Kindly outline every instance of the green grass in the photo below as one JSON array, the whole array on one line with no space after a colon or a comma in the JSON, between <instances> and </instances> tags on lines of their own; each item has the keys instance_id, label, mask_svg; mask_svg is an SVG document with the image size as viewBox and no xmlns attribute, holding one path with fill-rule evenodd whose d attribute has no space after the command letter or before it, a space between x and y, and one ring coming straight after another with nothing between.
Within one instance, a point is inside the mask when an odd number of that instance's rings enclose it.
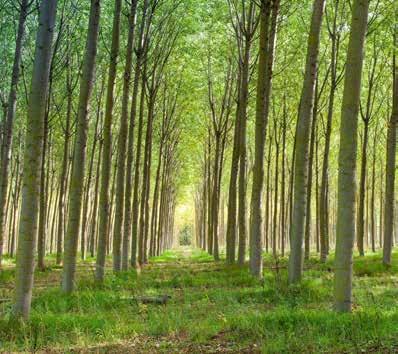
<instances>
[{"instance_id":1,"label":"green grass","mask_svg":"<svg viewBox=\"0 0 398 354\"><path fill-rule=\"evenodd\" d=\"M30 322L18 323L12 320L10 305L0 304L0 352L45 350L49 349L64 352L70 349L84 350L90 347L93 351L134 352L178 352L184 350L190 352L216 352L224 350L275 353L310 352L344 353L370 352L385 353L398 351L398 253L393 253L393 267L386 269L380 264L380 254L355 259L354 301L355 305L353 314L337 314L332 311L333 263L331 259L325 264L320 264L315 256L306 262L306 272L301 285L287 286L286 258L280 258L277 262L265 254L265 273L263 282L251 277L246 268L228 267L222 262L215 263L208 254L195 250L190 253L185 250L167 252L160 257L152 259L139 276L133 270L117 275L109 273L103 286L95 286L89 260L80 268L76 292L68 297L59 290L60 269L50 266L47 272L36 272L36 282L39 286L35 289ZM173 297L166 306L140 304L129 299L135 296L167 294ZM12 296L14 270L10 268L0 272L2 297ZM54 259L49 257L48 261L51 265Z\"/></svg>"}]
</instances>

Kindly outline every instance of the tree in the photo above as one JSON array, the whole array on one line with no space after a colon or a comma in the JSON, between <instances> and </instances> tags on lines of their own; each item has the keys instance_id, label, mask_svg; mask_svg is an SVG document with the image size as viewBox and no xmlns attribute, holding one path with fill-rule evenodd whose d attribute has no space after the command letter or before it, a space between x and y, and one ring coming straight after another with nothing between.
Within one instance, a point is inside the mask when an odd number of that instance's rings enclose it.
<instances>
[{"instance_id":1,"label":"tree","mask_svg":"<svg viewBox=\"0 0 398 354\"><path fill-rule=\"evenodd\" d=\"M386 173L385 196L384 232L383 255L383 263L388 266L391 264L391 258L394 222L394 212L395 208L394 203L394 192L396 163L397 143L398 115L398 67L396 55L397 49L397 41L398 33L397 26L395 23L393 66L393 108L390 120L388 125L386 157Z\"/></svg>"},{"instance_id":2,"label":"tree","mask_svg":"<svg viewBox=\"0 0 398 354\"><path fill-rule=\"evenodd\" d=\"M5 232L6 204L9 181L9 166L12 143L14 119L16 110L17 92L17 88L19 80L23 45L23 41L25 33L25 24L29 8L32 2L33 1L23 0L20 2L19 17L12 73L11 85L7 103L5 106L5 124L3 128L4 131L2 135L4 137L1 143L1 153L0 160L1 164L0 183L0 267L1 267L3 251L4 236Z\"/></svg>"},{"instance_id":3,"label":"tree","mask_svg":"<svg viewBox=\"0 0 398 354\"><path fill-rule=\"evenodd\" d=\"M350 312L352 308L352 261L353 245L355 237L356 177L356 164L358 124L358 119L364 50L369 4L369 0L355 0L352 6L351 29L347 55L341 118L338 187L337 232L335 263L334 294L335 310L341 312Z\"/></svg>"},{"instance_id":4,"label":"tree","mask_svg":"<svg viewBox=\"0 0 398 354\"><path fill-rule=\"evenodd\" d=\"M296 134L296 143L294 173L293 207L292 216L292 223L290 232L291 244L291 252L289 258L289 282L294 283L300 281L302 273L303 263L303 245L305 229L306 210L308 187L308 170L309 148L312 111L314 102L315 88L318 66L318 56L322 21L325 3L325 0L315 0L313 4L313 9L310 32L308 39L307 57L305 70L303 87L300 102Z\"/></svg>"},{"instance_id":5,"label":"tree","mask_svg":"<svg viewBox=\"0 0 398 354\"><path fill-rule=\"evenodd\" d=\"M271 1L264 0L261 2L260 17L260 43L257 87L256 110L255 149L255 158L253 170L253 182L251 202L250 248L250 270L252 274L258 277L262 275L262 225L261 215L262 211L261 205L264 176L264 151L269 110L270 102L272 77L274 57L274 52L276 41L277 22L279 7L279 0L272 0L272 18L270 26Z\"/></svg>"},{"instance_id":6,"label":"tree","mask_svg":"<svg viewBox=\"0 0 398 354\"><path fill-rule=\"evenodd\" d=\"M340 0L336 0L333 5L333 11L331 19L329 19L329 12L326 13L326 20L329 37L331 41L330 75L330 87L328 103L327 119L322 167L319 206L320 240L320 258L322 262L326 262L329 246L329 222L327 218L328 212L328 204L327 185L329 181L329 171L330 147L332 132L332 125L335 101L335 97L338 85L341 80L342 75L339 75L338 70L339 57L341 42L341 30L342 24L338 23L339 8L344 7L345 3L344 0L342 6L340 4Z\"/></svg>"},{"instance_id":7,"label":"tree","mask_svg":"<svg viewBox=\"0 0 398 354\"><path fill-rule=\"evenodd\" d=\"M213 178L212 194L210 200L211 207L209 209L211 214L209 220L210 229L209 246L210 254L213 254L216 261L219 261L219 220L222 168L227 134L229 129L229 120L232 108L232 103L234 92L234 87L233 82L234 74L232 64L232 59L228 60L228 66L224 81L221 98L217 97L217 91L214 87L214 81L210 53L208 53L208 65L207 69L208 81L208 98L211 115L210 123L214 139L215 148L212 174ZM209 127L209 136L211 131Z\"/></svg>"},{"instance_id":8,"label":"tree","mask_svg":"<svg viewBox=\"0 0 398 354\"><path fill-rule=\"evenodd\" d=\"M14 314L18 317L29 318L32 297L34 262L34 252L37 235L40 192L41 164L43 141L44 118L49 81L49 77L52 43L55 23L57 4L57 0L42 0L40 8L39 24L36 39L36 45L27 116L27 130L25 138L24 169L21 214L19 230L19 241L17 255L17 259Z\"/></svg>"},{"instance_id":9,"label":"tree","mask_svg":"<svg viewBox=\"0 0 398 354\"><path fill-rule=\"evenodd\" d=\"M238 51L239 74L238 75L238 98L235 128L234 143L234 149L232 158L227 223L227 258L229 263L235 263L236 227L238 223L238 261L239 265L243 265L245 260L246 244L246 213L247 153L246 148L247 113L249 98L250 66L251 58L251 50L258 23L258 19L254 2L250 2L248 6L242 1L241 9L236 1L230 0L229 3L230 14L237 43Z\"/></svg>"},{"instance_id":10,"label":"tree","mask_svg":"<svg viewBox=\"0 0 398 354\"><path fill-rule=\"evenodd\" d=\"M137 42L138 43L135 51L136 55L135 72L131 102L131 107L128 131L128 144L127 151L125 191L124 221L123 232L122 259L122 269L127 270L129 262L129 242L132 235L132 212L131 214L132 204L133 176L134 144L134 135L136 122L138 94L140 83L143 60L145 59L145 50L144 43L146 16L148 5L148 0L145 0L143 4L142 14L139 31Z\"/></svg>"},{"instance_id":11,"label":"tree","mask_svg":"<svg viewBox=\"0 0 398 354\"><path fill-rule=\"evenodd\" d=\"M116 0L115 3L112 33L112 40L108 76L106 104L104 120L103 137L102 165L101 176L101 184L99 206L99 224L98 247L96 265L96 280L101 283L104 277L105 269L106 246L109 241L110 219L110 207L109 192L111 167L112 137L112 120L114 100L114 89L116 76L118 56L119 54L120 30L121 0ZM120 270L120 234L118 234L114 242L115 249L114 260L114 266L116 270Z\"/></svg>"},{"instance_id":12,"label":"tree","mask_svg":"<svg viewBox=\"0 0 398 354\"><path fill-rule=\"evenodd\" d=\"M377 85L380 78L380 72L376 73L378 58L376 44L374 42L374 51L369 71L368 86L368 90L366 100L366 106L365 110L362 109L362 105L360 105L360 113L364 126L363 138L361 152L362 150L361 167L360 165L359 200L357 222L357 242L358 250L361 256L364 256L365 217L365 198L366 186L368 145L369 135L369 127L373 117L378 113L375 109L375 92L378 88Z\"/></svg>"},{"instance_id":13,"label":"tree","mask_svg":"<svg viewBox=\"0 0 398 354\"><path fill-rule=\"evenodd\" d=\"M91 0L90 13L82 72L80 83L80 88L77 117L76 137L74 149L72 175L70 180L69 203L69 209L67 225L67 231L65 236L64 255L64 264L62 282L62 288L64 292L69 293L73 291L76 265L76 259L80 227L84 177L85 171L86 150L88 123L88 106L92 91L99 29L100 11L100 0Z\"/></svg>"},{"instance_id":14,"label":"tree","mask_svg":"<svg viewBox=\"0 0 398 354\"><path fill-rule=\"evenodd\" d=\"M114 271L120 271L122 268L122 244L124 215L125 203L124 204L125 190L124 185L125 187L126 152L128 133L128 107L130 91L132 64L132 58L135 35L135 27L137 0L133 0L131 3L129 19L129 28L128 41L126 51L126 59L124 73L123 89L122 106L122 110L120 120L120 130L118 144L118 165L117 174L115 224L114 230L113 249L113 265ZM125 260L126 260L124 268L127 268L127 260L128 256L124 256ZM125 250L129 249L125 246Z\"/></svg>"}]
</instances>

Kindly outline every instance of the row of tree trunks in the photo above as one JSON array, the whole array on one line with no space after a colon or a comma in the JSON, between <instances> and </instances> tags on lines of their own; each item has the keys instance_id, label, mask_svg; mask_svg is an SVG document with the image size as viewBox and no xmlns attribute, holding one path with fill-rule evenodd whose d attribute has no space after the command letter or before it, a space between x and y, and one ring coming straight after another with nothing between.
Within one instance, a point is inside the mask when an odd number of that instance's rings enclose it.
<instances>
[{"instance_id":1,"label":"row of tree trunks","mask_svg":"<svg viewBox=\"0 0 398 354\"><path fill-rule=\"evenodd\" d=\"M26 0L20 0L19 16L17 33L12 72L10 89L7 103L3 105L5 122L2 128L1 136L2 136L0 156L1 171L0 174L0 268L2 262L3 248L6 224L7 202L7 198L9 186L9 167L11 154L13 131L15 113L16 109L17 95L17 88L19 80L22 54L22 48L25 31L25 24L29 9L32 1Z\"/></svg>"},{"instance_id":2,"label":"row of tree trunks","mask_svg":"<svg viewBox=\"0 0 398 354\"><path fill-rule=\"evenodd\" d=\"M394 192L396 168L397 140L398 118L398 74L397 53L398 31L397 26L395 26L394 40L395 46L393 58L393 108L388 127L387 138L386 160L385 195L384 220L384 234L383 257L383 263L389 266L391 263L391 256L393 240L394 220L394 212L395 208L394 201Z\"/></svg>"}]
</instances>

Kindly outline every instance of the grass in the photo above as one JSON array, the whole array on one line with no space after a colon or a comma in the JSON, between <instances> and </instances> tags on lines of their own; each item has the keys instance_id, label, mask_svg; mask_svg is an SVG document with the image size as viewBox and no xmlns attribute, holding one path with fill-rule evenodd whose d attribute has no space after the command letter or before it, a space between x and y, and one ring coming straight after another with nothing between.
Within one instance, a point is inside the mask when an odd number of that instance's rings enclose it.
<instances>
[{"instance_id":1,"label":"grass","mask_svg":"<svg viewBox=\"0 0 398 354\"><path fill-rule=\"evenodd\" d=\"M387 270L382 266L378 254L355 259L354 301L356 306L352 314L337 314L332 311L333 265L331 260L321 265L315 257L307 261L304 279L300 285L287 286L286 258L279 259L277 263L268 255L264 256L265 268L264 280L260 281L250 276L246 268L228 267L221 262L216 264L208 254L195 250L191 252L183 250L169 251L160 257L152 259L139 276L133 270L117 275L109 273L103 286L95 285L89 259L79 267L77 291L68 297L59 290L60 269L52 266L45 272L37 272L31 318L27 323L18 323L12 320L10 305L0 304L0 352L29 351L60 352L132 352L136 353L159 352L237 352L291 353L295 352L318 353L347 353L368 352L385 353L398 352L398 252L393 255L393 266ZM11 266L0 273L0 289L2 298L12 295L14 270ZM140 304L130 299L136 296L168 294L172 298L166 306ZM51 265L53 261L51 257L47 260Z\"/></svg>"}]
</instances>

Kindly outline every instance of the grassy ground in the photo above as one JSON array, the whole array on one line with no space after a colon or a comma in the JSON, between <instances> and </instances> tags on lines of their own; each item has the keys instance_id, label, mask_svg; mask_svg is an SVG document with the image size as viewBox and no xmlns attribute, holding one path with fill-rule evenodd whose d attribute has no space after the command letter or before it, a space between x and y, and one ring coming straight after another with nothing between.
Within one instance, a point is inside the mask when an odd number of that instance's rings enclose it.
<instances>
[{"instance_id":1,"label":"grassy ground","mask_svg":"<svg viewBox=\"0 0 398 354\"><path fill-rule=\"evenodd\" d=\"M339 315L332 311L332 289L333 283L332 262L322 265L314 258L307 262L304 281L298 286L287 287L286 259L275 260L265 255L265 276L262 282L249 276L247 270L216 263L205 253L183 249L166 253L152 260L139 276L132 271L117 275L109 274L103 287L94 284L90 259L79 266L77 290L71 297L63 294L59 291L60 269L54 266L47 271L36 274L36 284L30 322L22 324L13 322L10 318L10 306L8 302L0 305L0 352L20 351L53 352L153 353L157 352L184 353L242 353L246 352L285 353L303 352L308 353L351 353L368 352L383 353L398 352L398 253L394 254L393 267L387 270L380 264L380 254L355 259L355 310L353 314ZM0 298L12 297L14 270L10 261L10 267L0 272ZM172 299L165 305L144 305L130 299L136 296L169 294Z\"/></svg>"}]
</instances>

